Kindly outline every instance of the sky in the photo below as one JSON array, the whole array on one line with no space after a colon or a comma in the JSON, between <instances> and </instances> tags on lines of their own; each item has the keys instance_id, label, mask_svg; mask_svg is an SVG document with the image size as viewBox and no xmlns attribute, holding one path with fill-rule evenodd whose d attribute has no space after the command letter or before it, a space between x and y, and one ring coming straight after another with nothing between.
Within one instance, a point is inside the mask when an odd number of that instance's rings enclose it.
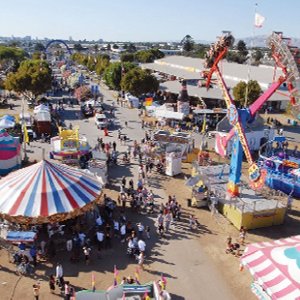
<instances>
[{"instance_id":1,"label":"sky","mask_svg":"<svg viewBox=\"0 0 300 300\"><path fill-rule=\"evenodd\" d=\"M107 41L180 41L185 35L189 34L196 40L202 40L213 41L224 30L230 30L236 38L248 37L253 35L255 3L257 3L257 11L266 18L263 28L255 30L255 35L270 34L273 30L283 31L286 36L300 38L300 0L186 0L68 0L9 0L1 5L0 16L0 36L24 36L29 35L33 38L54 38L67 39L71 37L75 40L97 40L101 38Z\"/></svg>"}]
</instances>

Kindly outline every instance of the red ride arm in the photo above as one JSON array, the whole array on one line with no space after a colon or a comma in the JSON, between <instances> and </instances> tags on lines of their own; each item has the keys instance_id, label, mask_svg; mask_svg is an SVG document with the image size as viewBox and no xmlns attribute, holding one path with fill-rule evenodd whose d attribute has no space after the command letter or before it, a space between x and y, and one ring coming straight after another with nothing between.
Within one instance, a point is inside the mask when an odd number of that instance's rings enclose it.
<instances>
[{"instance_id":1,"label":"red ride arm","mask_svg":"<svg viewBox=\"0 0 300 300\"><path fill-rule=\"evenodd\" d=\"M263 105L276 91L280 86L286 79L287 78L284 78L280 77L277 82L272 83L271 85L254 103L249 106L249 110L252 117L254 116L256 112L260 110L260 109Z\"/></svg>"}]
</instances>

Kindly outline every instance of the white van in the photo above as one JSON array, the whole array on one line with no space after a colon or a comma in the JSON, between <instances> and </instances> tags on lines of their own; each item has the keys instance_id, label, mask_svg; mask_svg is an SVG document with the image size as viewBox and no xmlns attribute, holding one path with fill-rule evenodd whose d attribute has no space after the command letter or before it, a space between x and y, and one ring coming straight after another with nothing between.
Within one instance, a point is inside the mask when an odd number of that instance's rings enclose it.
<instances>
[{"instance_id":1,"label":"white van","mask_svg":"<svg viewBox=\"0 0 300 300\"><path fill-rule=\"evenodd\" d=\"M102 129L106 128L108 125L108 120L105 114L101 114L97 113L95 116L95 123L97 127L97 128Z\"/></svg>"}]
</instances>

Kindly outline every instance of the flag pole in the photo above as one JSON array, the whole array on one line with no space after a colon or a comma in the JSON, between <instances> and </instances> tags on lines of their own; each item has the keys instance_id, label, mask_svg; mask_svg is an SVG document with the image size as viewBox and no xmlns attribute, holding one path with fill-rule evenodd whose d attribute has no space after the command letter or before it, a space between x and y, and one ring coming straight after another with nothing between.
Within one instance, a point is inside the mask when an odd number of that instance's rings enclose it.
<instances>
[{"instance_id":1,"label":"flag pole","mask_svg":"<svg viewBox=\"0 0 300 300\"><path fill-rule=\"evenodd\" d=\"M252 37L250 43L249 56L250 56L248 60L247 80L245 95L245 99L244 106L247 107L248 95L248 86L250 79L250 69L252 58L253 49L254 45L255 31L255 24L253 24L252 33ZM258 3L255 3L254 10L254 16L256 16Z\"/></svg>"}]
</instances>

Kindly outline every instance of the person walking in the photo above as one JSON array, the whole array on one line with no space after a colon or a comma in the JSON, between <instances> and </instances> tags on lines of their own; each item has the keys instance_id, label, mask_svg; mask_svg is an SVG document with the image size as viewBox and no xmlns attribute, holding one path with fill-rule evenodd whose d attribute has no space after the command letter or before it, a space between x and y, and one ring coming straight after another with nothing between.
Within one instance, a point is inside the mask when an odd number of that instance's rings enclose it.
<instances>
[{"instance_id":1,"label":"person walking","mask_svg":"<svg viewBox=\"0 0 300 300\"><path fill-rule=\"evenodd\" d=\"M117 146L115 141L113 141L112 145L113 147L113 149L116 153L116 146Z\"/></svg>"},{"instance_id":2,"label":"person walking","mask_svg":"<svg viewBox=\"0 0 300 300\"><path fill-rule=\"evenodd\" d=\"M51 274L49 278L49 284L50 292L53 294L55 290L55 278L53 274Z\"/></svg>"},{"instance_id":3,"label":"person walking","mask_svg":"<svg viewBox=\"0 0 300 300\"><path fill-rule=\"evenodd\" d=\"M144 270L144 265L143 267L144 259L144 252L140 252L138 256L137 257L139 267L143 270Z\"/></svg>"}]
</instances>

